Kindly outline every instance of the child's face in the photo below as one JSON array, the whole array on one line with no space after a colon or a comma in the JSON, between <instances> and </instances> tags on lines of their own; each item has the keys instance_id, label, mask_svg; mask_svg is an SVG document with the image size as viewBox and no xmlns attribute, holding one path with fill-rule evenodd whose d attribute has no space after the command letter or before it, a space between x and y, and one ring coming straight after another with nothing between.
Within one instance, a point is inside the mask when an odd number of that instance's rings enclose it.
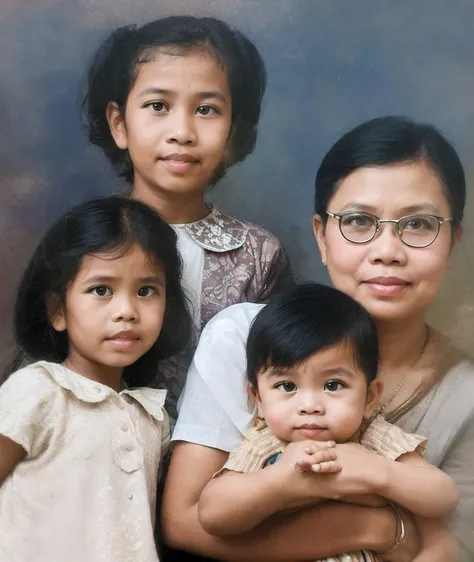
<instances>
[{"instance_id":1,"label":"child's face","mask_svg":"<svg viewBox=\"0 0 474 562\"><path fill-rule=\"evenodd\" d=\"M196 50L184 55L176 53L170 48L167 53L158 51L150 61L139 65L136 80L128 96L124 119L114 104L109 104L107 114L112 134L119 148L128 149L134 168L134 193L145 200L151 192L165 197L171 195L200 195L209 183L219 165L223 160L231 129L232 103L227 76L214 57L204 50Z\"/></svg>"},{"instance_id":2,"label":"child's face","mask_svg":"<svg viewBox=\"0 0 474 562\"><path fill-rule=\"evenodd\" d=\"M352 345L340 344L314 354L298 366L283 370L273 366L258 375L258 394L256 398L259 416L264 418L275 436L288 442L307 440L322 441L333 440L339 443L348 441L356 434L363 419L370 416L376 407L381 388L380 381L373 381L368 388L366 376L354 362Z\"/></svg>"},{"instance_id":3,"label":"child's face","mask_svg":"<svg viewBox=\"0 0 474 562\"><path fill-rule=\"evenodd\" d=\"M148 258L138 246L133 246L126 254L120 257L110 255L88 255L83 258L81 266L77 275L67 291L65 307L60 307L51 315L54 328L59 331L67 330L69 342L68 366L86 376L103 368L116 369L120 375L123 368L133 363L150 349L160 334L166 304L165 283L165 276L150 265Z\"/></svg>"}]
</instances>

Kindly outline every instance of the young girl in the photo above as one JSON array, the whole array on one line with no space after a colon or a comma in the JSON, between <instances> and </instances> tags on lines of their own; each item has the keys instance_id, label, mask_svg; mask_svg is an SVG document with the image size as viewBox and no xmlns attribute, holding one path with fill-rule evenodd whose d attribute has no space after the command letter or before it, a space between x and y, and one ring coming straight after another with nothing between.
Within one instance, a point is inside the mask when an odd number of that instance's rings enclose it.
<instances>
[{"instance_id":1,"label":"young girl","mask_svg":"<svg viewBox=\"0 0 474 562\"><path fill-rule=\"evenodd\" d=\"M254 149L261 106L266 81L264 64L255 46L243 34L217 19L186 16L173 16L151 22L143 26L127 26L115 30L99 48L90 67L85 102L90 141L101 148L122 177L131 185L131 196L150 204L177 231L179 248L184 260L183 284L190 299L197 334L210 318L222 309L239 302L264 302L290 279L287 260L277 239L261 227L232 217L207 204L204 197L206 188L214 185L232 165L244 159ZM180 360L179 374L173 368L166 373L173 410L183 384L189 359Z\"/></svg>"},{"instance_id":2,"label":"young girl","mask_svg":"<svg viewBox=\"0 0 474 562\"><path fill-rule=\"evenodd\" d=\"M178 352L190 336L191 322L180 284L181 264L174 231L143 203L127 199L111 198L85 203L66 213L48 232L29 263L18 290L15 313L15 333L22 355L36 362L11 374L0 389L0 560L10 562L32 560L43 562L84 561L129 562L158 560L153 535L158 468L168 443L169 423L163 406L166 392L145 387L154 375L158 361Z\"/></svg>"},{"instance_id":3,"label":"young girl","mask_svg":"<svg viewBox=\"0 0 474 562\"><path fill-rule=\"evenodd\" d=\"M334 444L354 441L379 454L380 463L398 461L399 482L386 492L385 500L397 503L419 516L423 547L416 560L427 562L454 560L456 541L435 522L423 518L441 518L455 507L458 497L455 485L448 476L422 459L418 454L426 448L426 439L403 431L375 414L382 386L377 377L378 349L376 328L367 312L349 296L333 288L315 284L298 287L274 300L256 316L247 343L247 372L250 393L256 402L258 414L253 427L246 433L243 443L231 453L218 478L210 482L202 492L198 505L200 521L205 531L217 535L242 534L276 513L335 498L333 484L341 469ZM353 552L330 560L353 561L376 560L369 552ZM370 504L374 498L343 496L343 501ZM405 537L401 527L399 541Z\"/></svg>"}]
</instances>

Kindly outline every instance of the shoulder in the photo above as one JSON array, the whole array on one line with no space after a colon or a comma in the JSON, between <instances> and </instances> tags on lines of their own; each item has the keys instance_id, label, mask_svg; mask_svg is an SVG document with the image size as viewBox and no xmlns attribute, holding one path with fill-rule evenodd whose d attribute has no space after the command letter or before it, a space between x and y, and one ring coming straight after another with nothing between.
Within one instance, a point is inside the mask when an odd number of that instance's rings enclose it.
<instances>
[{"instance_id":1,"label":"shoulder","mask_svg":"<svg viewBox=\"0 0 474 562\"><path fill-rule=\"evenodd\" d=\"M24 367L13 373L9 377L0 387L0 396L2 401L7 397L14 400L20 400L26 397L36 396L41 395L45 396L55 394L59 388L51 374L55 366L55 364L44 361L40 361Z\"/></svg>"},{"instance_id":2,"label":"shoulder","mask_svg":"<svg viewBox=\"0 0 474 562\"><path fill-rule=\"evenodd\" d=\"M246 339L248 335L251 325L254 319L260 311L266 305L262 304L244 302L236 304L226 308L214 316L208 323L202 332L199 345L203 339L218 337L220 335L239 334Z\"/></svg>"},{"instance_id":3,"label":"shoulder","mask_svg":"<svg viewBox=\"0 0 474 562\"><path fill-rule=\"evenodd\" d=\"M439 370L439 375L440 379L436 390L438 394L443 394L448 401L458 402L459 400L469 405L474 414L474 403L471 398L474 394L474 360L466 354L458 349L450 342L442 337L440 344L444 349Z\"/></svg>"},{"instance_id":4,"label":"shoulder","mask_svg":"<svg viewBox=\"0 0 474 562\"><path fill-rule=\"evenodd\" d=\"M281 249L281 244L278 238L268 230L261 226L249 221L232 216L215 208L215 213L218 219L225 229L230 231L236 229L240 229L242 236L242 241L244 246L255 245L267 251L267 252L271 251L275 252Z\"/></svg>"}]
</instances>

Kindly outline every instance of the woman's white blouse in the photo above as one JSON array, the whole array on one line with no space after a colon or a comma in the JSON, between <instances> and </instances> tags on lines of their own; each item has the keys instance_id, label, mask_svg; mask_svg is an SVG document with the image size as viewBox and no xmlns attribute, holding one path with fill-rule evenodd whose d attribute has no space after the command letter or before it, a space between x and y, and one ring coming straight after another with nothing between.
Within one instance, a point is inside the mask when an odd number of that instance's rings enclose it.
<instances>
[{"instance_id":1,"label":"woman's white blouse","mask_svg":"<svg viewBox=\"0 0 474 562\"><path fill-rule=\"evenodd\" d=\"M158 562L154 539L155 506L159 464L169 442L169 422L163 407L166 391L147 388L129 389L117 393L110 388L71 371L60 365L47 362L38 362L14 373L0 388L0 433L23 447L27 456L15 466L0 488L0 562L7 562L119 562Z\"/></svg>"},{"instance_id":2,"label":"woman's white blouse","mask_svg":"<svg viewBox=\"0 0 474 562\"><path fill-rule=\"evenodd\" d=\"M184 441L199 444L229 452L238 446L255 413L255 406L250 403L247 390L245 346L252 321L264 305L251 303L240 303L227 308L215 316L206 326L201 335L178 406L179 415L172 437L172 441Z\"/></svg>"}]
</instances>

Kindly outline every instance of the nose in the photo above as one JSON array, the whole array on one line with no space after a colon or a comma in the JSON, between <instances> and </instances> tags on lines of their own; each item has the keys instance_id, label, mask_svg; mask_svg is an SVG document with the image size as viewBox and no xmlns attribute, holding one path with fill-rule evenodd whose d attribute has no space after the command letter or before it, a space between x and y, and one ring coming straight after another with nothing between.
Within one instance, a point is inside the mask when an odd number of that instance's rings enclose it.
<instances>
[{"instance_id":1,"label":"nose","mask_svg":"<svg viewBox=\"0 0 474 562\"><path fill-rule=\"evenodd\" d=\"M118 322L137 322L139 319L139 315L138 310L136 306L135 299L128 295L123 295L117 296L117 294L114 298L114 302L113 321Z\"/></svg>"},{"instance_id":2,"label":"nose","mask_svg":"<svg viewBox=\"0 0 474 562\"><path fill-rule=\"evenodd\" d=\"M310 391L304 392L299 391L299 396L300 400L298 406L298 414L324 414L325 412L324 399L323 401L322 393Z\"/></svg>"},{"instance_id":3,"label":"nose","mask_svg":"<svg viewBox=\"0 0 474 562\"><path fill-rule=\"evenodd\" d=\"M381 223L379 231L373 240L369 243L369 261L374 264L381 263L385 265L405 265L407 260L407 247L403 243L397 233L395 224L391 223Z\"/></svg>"},{"instance_id":4,"label":"nose","mask_svg":"<svg viewBox=\"0 0 474 562\"><path fill-rule=\"evenodd\" d=\"M167 136L167 143L176 143L182 145L195 145L197 140L197 134L196 132L194 115L185 108L176 108L170 112L168 119L169 130Z\"/></svg>"}]
</instances>

